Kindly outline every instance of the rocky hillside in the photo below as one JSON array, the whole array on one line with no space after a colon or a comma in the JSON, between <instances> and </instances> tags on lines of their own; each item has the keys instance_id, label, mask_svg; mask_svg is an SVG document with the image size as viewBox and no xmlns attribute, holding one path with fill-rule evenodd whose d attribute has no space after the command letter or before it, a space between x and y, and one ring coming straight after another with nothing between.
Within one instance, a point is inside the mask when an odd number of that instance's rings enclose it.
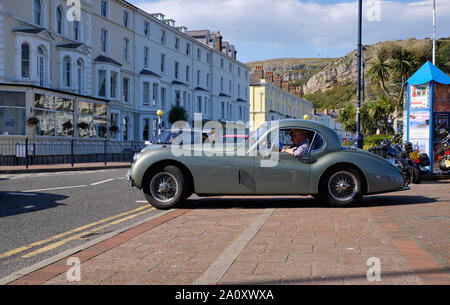
<instances>
[{"instance_id":1,"label":"rocky hillside","mask_svg":"<svg viewBox=\"0 0 450 305\"><path fill-rule=\"evenodd\" d=\"M347 104L356 99L357 65L357 51L355 50L339 58L287 58L273 59L261 61L249 62L246 64L252 68L257 65L262 65L265 71L272 71L276 74L281 75L283 80L292 82L296 86L300 86L305 97L310 99L316 108L326 108L343 107ZM363 57L365 64L366 73L378 47L391 42L381 42L373 45L366 45L363 53ZM440 56L444 58L447 65L443 70L448 73L450 58L450 40L448 39L440 41L438 51ZM431 46L431 41L428 39L423 40L409 39L395 42L406 48L414 48L426 46ZM372 84L366 74L365 80L365 84L368 89L369 93L376 94L380 91L376 84Z\"/></svg>"}]
</instances>

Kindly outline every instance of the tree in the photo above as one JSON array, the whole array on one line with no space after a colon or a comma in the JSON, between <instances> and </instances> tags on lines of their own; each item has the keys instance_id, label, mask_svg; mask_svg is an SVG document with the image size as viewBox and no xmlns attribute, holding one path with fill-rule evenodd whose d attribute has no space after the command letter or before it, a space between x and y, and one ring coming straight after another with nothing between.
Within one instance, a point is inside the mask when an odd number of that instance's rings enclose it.
<instances>
[{"instance_id":1,"label":"tree","mask_svg":"<svg viewBox=\"0 0 450 305\"><path fill-rule=\"evenodd\" d=\"M391 100L384 96L381 96L378 101L380 109L380 111L382 114L383 119L385 124L385 133L388 134L388 119L390 114L394 112L395 108L395 106L392 102Z\"/></svg>"},{"instance_id":2,"label":"tree","mask_svg":"<svg viewBox=\"0 0 450 305\"><path fill-rule=\"evenodd\" d=\"M181 106L176 106L172 105L171 109L170 109L168 118L171 125L178 121L186 121L188 120L188 116L187 112L185 108Z\"/></svg>"},{"instance_id":3,"label":"tree","mask_svg":"<svg viewBox=\"0 0 450 305\"><path fill-rule=\"evenodd\" d=\"M352 132L356 132L356 108L354 105L350 105L345 108L341 111L340 112L338 118L338 122L340 122L345 131Z\"/></svg>"},{"instance_id":4,"label":"tree","mask_svg":"<svg viewBox=\"0 0 450 305\"><path fill-rule=\"evenodd\" d=\"M371 80L379 82L380 86L385 94L389 99L391 96L386 87L385 82L389 79L390 75L390 71L391 67L388 62L389 56L387 48L382 45L377 51L374 60L370 63L370 67L368 71L368 75Z\"/></svg>"}]
</instances>

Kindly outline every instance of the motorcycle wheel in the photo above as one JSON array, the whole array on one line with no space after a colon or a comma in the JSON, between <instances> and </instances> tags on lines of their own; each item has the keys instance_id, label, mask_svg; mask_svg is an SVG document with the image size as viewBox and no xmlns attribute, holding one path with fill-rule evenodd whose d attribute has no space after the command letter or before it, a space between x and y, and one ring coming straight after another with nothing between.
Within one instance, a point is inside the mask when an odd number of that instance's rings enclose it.
<instances>
[{"instance_id":1,"label":"motorcycle wheel","mask_svg":"<svg viewBox=\"0 0 450 305\"><path fill-rule=\"evenodd\" d=\"M421 173L419 168L413 167L412 169L412 173L411 182L414 184L420 184L421 182Z\"/></svg>"}]
</instances>

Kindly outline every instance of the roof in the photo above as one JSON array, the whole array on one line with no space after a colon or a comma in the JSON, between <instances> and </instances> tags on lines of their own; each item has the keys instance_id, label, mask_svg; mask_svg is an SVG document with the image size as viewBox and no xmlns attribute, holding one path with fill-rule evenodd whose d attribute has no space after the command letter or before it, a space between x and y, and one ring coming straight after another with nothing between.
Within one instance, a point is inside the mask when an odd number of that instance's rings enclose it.
<instances>
[{"instance_id":1,"label":"roof","mask_svg":"<svg viewBox=\"0 0 450 305\"><path fill-rule=\"evenodd\" d=\"M171 82L172 84L177 85L181 85L188 86L188 85L182 82L175 80Z\"/></svg>"},{"instance_id":2,"label":"roof","mask_svg":"<svg viewBox=\"0 0 450 305\"><path fill-rule=\"evenodd\" d=\"M186 34L192 37L204 37L209 35L210 33L210 31L208 30L192 30L190 31L186 31Z\"/></svg>"},{"instance_id":3,"label":"roof","mask_svg":"<svg viewBox=\"0 0 450 305\"><path fill-rule=\"evenodd\" d=\"M433 81L443 84L450 84L450 77L448 76L434 65L431 62L427 61L424 65L411 76L407 81L408 84L417 85L424 84L428 82Z\"/></svg>"},{"instance_id":4,"label":"roof","mask_svg":"<svg viewBox=\"0 0 450 305\"><path fill-rule=\"evenodd\" d=\"M30 28L28 29L16 29L12 31L15 32L30 33L34 34L42 32L45 29L43 28Z\"/></svg>"},{"instance_id":5,"label":"roof","mask_svg":"<svg viewBox=\"0 0 450 305\"><path fill-rule=\"evenodd\" d=\"M161 78L161 76L155 73L150 70L146 69L142 69L140 72L141 75L155 76L156 77Z\"/></svg>"},{"instance_id":6,"label":"roof","mask_svg":"<svg viewBox=\"0 0 450 305\"><path fill-rule=\"evenodd\" d=\"M68 43L66 44L62 44L55 46L57 47L70 48L75 49L84 44L82 43Z\"/></svg>"},{"instance_id":7,"label":"roof","mask_svg":"<svg viewBox=\"0 0 450 305\"><path fill-rule=\"evenodd\" d=\"M94 61L98 62L110 63L121 66L123 65L113 59L102 55L97 56L94 60Z\"/></svg>"}]
</instances>

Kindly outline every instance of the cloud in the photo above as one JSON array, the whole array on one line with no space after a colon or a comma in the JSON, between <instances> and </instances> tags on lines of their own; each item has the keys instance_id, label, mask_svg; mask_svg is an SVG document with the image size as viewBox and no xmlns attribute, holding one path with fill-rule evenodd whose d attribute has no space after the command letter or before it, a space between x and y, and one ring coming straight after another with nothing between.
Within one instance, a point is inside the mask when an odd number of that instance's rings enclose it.
<instances>
[{"instance_id":1,"label":"cloud","mask_svg":"<svg viewBox=\"0 0 450 305\"><path fill-rule=\"evenodd\" d=\"M183 25L191 29L203 29L220 30L225 39L236 45L239 52L240 46L265 46L275 52L280 52L271 57L284 57L284 53L288 54L292 48L309 48L312 54L316 55L319 50L328 50L332 53L338 50L345 50L350 51L356 48L357 34L357 1L334 4L321 4L308 1L288 0L161 0L147 3L139 0L137 6L151 13L161 12L168 18L175 19L178 25ZM404 3L393 1L380 1L379 21L370 22L367 18L368 12L373 13L376 7L372 5L378 0L363 0L363 43L368 44L391 39L405 39L410 37L423 38L432 36L432 0ZM437 1L437 37L450 36L450 1ZM243 49L239 54L251 60L251 50ZM344 54L332 54L338 56Z\"/></svg>"}]
</instances>

